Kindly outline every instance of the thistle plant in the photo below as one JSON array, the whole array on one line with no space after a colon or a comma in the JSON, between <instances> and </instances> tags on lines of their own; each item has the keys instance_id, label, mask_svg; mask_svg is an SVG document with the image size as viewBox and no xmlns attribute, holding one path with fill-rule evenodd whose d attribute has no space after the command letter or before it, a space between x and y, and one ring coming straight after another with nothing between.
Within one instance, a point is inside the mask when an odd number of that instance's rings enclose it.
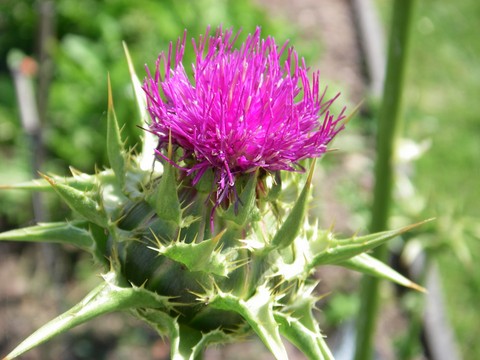
<instances>
[{"instance_id":1,"label":"thistle plant","mask_svg":"<svg viewBox=\"0 0 480 360\"><path fill-rule=\"evenodd\" d=\"M316 268L327 263L342 266L418 289L419 287L366 253L409 228L339 239L331 229L319 229L318 221L308 216L315 159L327 153L327 147L352 116L345 116L345 109L335 115L331 109L338 96L327 98L325 90L321 91L318 71L310 76L307 65L287 43L279 48L272 37L263 39L259 28L237 47L237 34L220 29L211 35L209 30L191 45L196 57L190 77L183 65L183 55L187 48L186 34L159 57L153 74L148 70L143 86L138 79L126 48L126 54L140 116L139 125L144 129L142 151L126 150L115 114L109 82L107 150L110 167L90 175L73 170L71 176L42 175L41 179L2 188L55 192L77 214L69 221L41 224L0 234L0 240L62 243L73 245L92 254L102 274L103 282L75 306L37 330L5 358L12 359L65 331L109 312L126 311L150 324L159 334L170 339L172 359L198 359L207 346L244 340L248 336L256 334L277 359L288 359L281 337L288 340L310 359L333 359L315 317L315 304L319 296L314 291L317 281L312 275Z\"/></svg>"}]
</instances>

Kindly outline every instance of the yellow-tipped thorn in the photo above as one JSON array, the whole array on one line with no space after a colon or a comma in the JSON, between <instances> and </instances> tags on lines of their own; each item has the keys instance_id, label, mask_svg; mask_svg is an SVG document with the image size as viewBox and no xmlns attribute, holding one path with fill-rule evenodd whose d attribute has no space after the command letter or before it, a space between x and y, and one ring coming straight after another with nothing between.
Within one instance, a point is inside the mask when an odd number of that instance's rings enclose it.
<instances>
[{"instance_id":1,"label":"yellow-tipped thorn","mask_svg":"<svg viewBox=\"0 0 480 360\"><path fill-rule=\"evenodd\" d=\"M428 294L428 290L425 288L411 281L410 282L407 286L406 284L406 286L414 290L421 292L425 294Z\"/></svg>"},{"instance_id":2,"label":"yellow-tipped thorn","mask_svg":"<svg viewBox=\"0 0 480 360\"><path fill-rule=\"evenodd\" d=\"M57 184L56 183L54 179L48 176L47 175L40 172L37 173L44 179L53 187Z\"/></svg>"},{"instance_id":3,"label":"yellow-tipped thorn","mask_svg":"<svg viewBox=\"0 0 480 360\"><path fill-rule=\"evenodd\" d=\"M307 185L309 188L311 184L313 179L314 171L316 162L316 158L313 158L312 162L307 179Z\"/></svg>"},{"instance_id":4,"label":"yellow-tipped thorn","mask_svg":"<svg viewBox=\"0 0 480 360\"><path fill-rule=\"evenodd\" d=\"M212 242L216 245L223 236L227 230L226 228L224 229L219 233L212 238Z\"/></svg>"},{"instance_id":5,"label":"yellow-tipped thorn","mask_svg":"<svg viewBox=\"0 0 480 360\"><path fill-rule=\"evenodd\" d=\"M173 149L172 145L171 128L169 131L169 138L167 151L167 155L168 159L170 159L171 161L172 157Z\"/></svg>"},{"instance_id":6,"label":"yellow-tipped thorn","mask_svg":"<svg viewBox=\"0 0 480 360\"><path fill-rule=\"evenodd\" d=\"M428 219L403 227L399 233L404 233L409 231L413 229L414 228L418 227L427 223L435 220L437 218L430 218Z\"/></svg>"},{"instance_id":7,"label":"yellow-tipped thorn","mask_svg":"<svg viewBox=\"0 0 480 360\"><path fill-rule=\"evenodd\" d=\"M113 108L113 99L111 85L110 75L111 74L107 73L107 79L108 97L108 109L110 112Z\"/></svg>"},{"instance_id":8,"label":"yellow-tipped thorn","mask_svg":"<svg viewBox=\"0 0 480 360\"><path fill-rule=\"evenodd\" d=\"M364 100L361 100L355 107L349 115L344 120L342 125L345 126L349 123L352 118L357 114L364 102Z\"/></svg>"}]
</instances>

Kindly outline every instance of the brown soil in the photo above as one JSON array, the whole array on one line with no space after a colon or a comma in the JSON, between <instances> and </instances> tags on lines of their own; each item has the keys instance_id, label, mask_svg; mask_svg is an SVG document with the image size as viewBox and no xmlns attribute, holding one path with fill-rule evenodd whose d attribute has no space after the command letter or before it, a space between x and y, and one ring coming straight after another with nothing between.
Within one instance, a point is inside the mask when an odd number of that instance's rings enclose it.
<instances>
[{"instance_id":1,"label":"brown soil","mask_svg":"<svg viewBox=\"0 0 480 360\"><path fill-rule=\"evenodd\" d=\"M254 0L260 5L264 7L274 16L286 19L299 29L300 35L303 39L313 42L321 42L324 50L318 64L312 65L320 70L322 76L339 84L346 90L346 96L355 104L364 97L365 89L361 59L354 22L352 18L352 14L349 0Z\"/></svg>"}]
</instances>

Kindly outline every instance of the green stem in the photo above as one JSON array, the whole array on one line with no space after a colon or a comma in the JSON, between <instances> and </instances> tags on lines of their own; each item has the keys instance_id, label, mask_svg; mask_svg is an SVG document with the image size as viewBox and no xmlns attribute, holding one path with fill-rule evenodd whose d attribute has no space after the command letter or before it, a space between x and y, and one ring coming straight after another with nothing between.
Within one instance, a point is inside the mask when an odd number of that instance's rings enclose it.
<instances>
[{"instance_id":1,"label":"green stem","mask_svg":"<svg viewBox=\"0 0 480 360\"><path fill-rule=\"evenodd\" d=\"M406 66L410 24L412 16L414 0L395 0L392 11L392 25L390 35L385 83L383 97L378 119L377 156L375 171L375 180L374 197L372 211L371 232L384 231L388 226L388 222L393 182L393 173L395 140L401 127L400 114L404 75ZM377 278L367 277L363 279L361 294L361 304L360 311L357 321L357 335L355 360L371 360L373 351L373 341L379 304L379 282ZM387 249L384 244L374 252L376 257L383 260L388 256Z\"/></svg>"}]
</instances>

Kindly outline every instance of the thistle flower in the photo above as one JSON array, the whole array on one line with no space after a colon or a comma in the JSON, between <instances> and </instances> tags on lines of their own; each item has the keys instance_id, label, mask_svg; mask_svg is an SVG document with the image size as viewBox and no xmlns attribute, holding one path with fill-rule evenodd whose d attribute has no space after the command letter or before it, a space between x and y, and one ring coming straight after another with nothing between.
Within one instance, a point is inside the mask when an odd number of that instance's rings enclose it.
<instances>
[{"instance_id":1,"label":"thistle flower","mask_svg":"<svg viewBox=\"0 0 480 360\"><path fill-rule=\"evenodd\" d=\"M185 46L185 36L178 44L172 69L172 45L167 55L160 56L155 77L149 76L142 89L126 51L138 106L142 115L147 107L153 120L149 131L145 133L144 144L152 133L158 137L157 155L164 160L161 171L144 166L155 150L146 146L138 156L125 149L115 112L109 83L107 153L111 168L89 176L73 170L71 177L47 176L40 180L3 188L56 192L77 215L76 220L41 224L0 234L0 240L65 243L89 252L98 263L104 281L75 306L43 326L20 344L4 359L13 359L57 335L103 314L125 310L151 325L159 334L170 338L172 360L195 360L208 345L244 340L248 334L256 334L278 360L289 359L281 337L287 339L310 359L333 359L313 314L317 298L313 291L317 282L310 276L317 266L335 264L394 281L405 286L419 287L366 253L409 228L338 240L330 230L321 230L306 217L313 177L313 164L305 180L293 171L302 171L301 160L324 155L328 143L342 128L343 112L336 117L328 111L334 99L326 100L319 90L319 75L315 72L312 83L308 82L306 66L292 49L277 48L272 37L262 41L258 30L236 51L231 30L208 38L208 33L193 46L197 56L193 71L194 84L190 82L181 62ZM217 207L218 228L214 234L205 225ZM209 214L205 203L214 193L216 198ZM274 182L263 181L261 174L274 173ZM164 76L159 75L161 62L164 66ZM228 201L232 193L238 202Z\"/></svg>"},{"instance_id":2,"label":"thistle flower","mask_svg":"<svg viewBox=\"0 0 480 360\"><path fill-rule=\"evenodd\" d=\"M280 50L271 36L262 40L259 26L238 49L234 47L238 34L234 37L232 30L223 32L220 27L212 37L208 32L197 41L192 39L196 60L192 67L193 77L191 81L182 63L186 42L186 35L177 41L175 57L171 45L168 54L161 53L157 61L155 76L149 75L144 84L152 122L150 126L151 131L159 137L159 149L165 149L170 141L183 150L187 174L194 175L193 184L197 183L206 171L213 169L217 192L216 206L233 191L236 178L259 169L269 172L302 170L300 160L319 157L326 152L327 145L342 128L343 111L337 116L330 113L329 108L338 95L331 99L325 100L326 89L320 92L319 72L314 73L311 83L304 59L300 60L296 51L285 43ZM159 151L160 157L166 157Z\"/></svg>"}]
</instances>

